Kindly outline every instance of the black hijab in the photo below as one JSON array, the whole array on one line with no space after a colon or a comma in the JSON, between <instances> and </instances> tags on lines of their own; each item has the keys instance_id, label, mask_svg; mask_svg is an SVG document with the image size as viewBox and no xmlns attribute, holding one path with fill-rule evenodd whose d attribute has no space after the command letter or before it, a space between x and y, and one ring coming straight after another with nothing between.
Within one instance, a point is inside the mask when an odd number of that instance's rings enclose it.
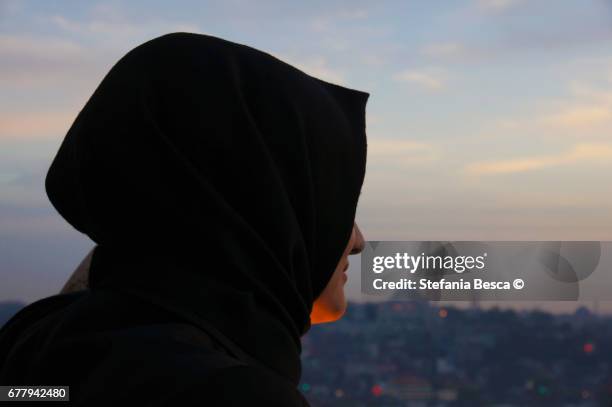
<instances>
[{"instance_id":1,"label":"black hijab","mask_svg":"<svg viewBox=\"0 0 612 407\"><path fill-rule=\"evenodd\" d=\"M264 52L212 36L190 33L174 33L155 38L131 50L112 67L72 124L47 174L46 191L53 205L68 222L97 243L90 270L90 288L118 290L143 298L200 324L240 348L256 361L297 383L300 375L300 338L310 327L309 315L314 301L325 288L350 238L366 167L365 105L370 94L317 79Z\"/></svg>"}]
</instances>

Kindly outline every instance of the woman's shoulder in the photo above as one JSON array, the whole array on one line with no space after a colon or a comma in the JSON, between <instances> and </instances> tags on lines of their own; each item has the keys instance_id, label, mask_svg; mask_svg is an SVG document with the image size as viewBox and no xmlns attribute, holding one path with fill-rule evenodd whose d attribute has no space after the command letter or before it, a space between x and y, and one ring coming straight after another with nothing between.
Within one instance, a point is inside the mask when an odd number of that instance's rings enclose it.
<instances>
[{"instance_id":1,"label":"woman's shoulder","mask_svg":"<svg viewBox=\"0 0 612 407\"><path fill-rule=\"evenodd\" d=\"M221 405L229 407L240 406L297 407L309 407L308 402L291 382L265 368L249 365L238 365L217 370L201 380L184 387L167 400L167 405L201 405L205 402L211 405Z\"/></svg>"},{"instance_id":2,"label":"woman's shoulder","mask_svg":"<svg viewBox=\"0 0 612 407\"><path fill-rule=\"evenodd\" d=\"M267 368L247 365L226 352L205 332L191 324L161 315L153 308L112 297L82 292L48 298L28 307L16 315L0 335L0 382L9 383L59 382L70 386L70 395L77 405L107 405L119 402L136 405L147 399L157 405L197 405L242 406L255 405L299 407L309 406L292 383ZM116 389L130 389L120 392Z\"/></svg>"}]
</instances>

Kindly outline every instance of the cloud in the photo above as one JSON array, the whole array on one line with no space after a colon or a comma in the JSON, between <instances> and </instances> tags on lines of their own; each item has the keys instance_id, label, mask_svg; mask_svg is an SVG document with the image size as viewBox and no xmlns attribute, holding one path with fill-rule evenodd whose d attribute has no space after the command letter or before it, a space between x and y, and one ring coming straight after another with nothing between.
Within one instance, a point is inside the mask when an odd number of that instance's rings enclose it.
<instances>
[{"instance_id":1,"label":"cloud","mask_svg":"<svg viewBox=\"0 0 612 407\"><path fill-rule=\"evenodd\" d=\"M605 72L601 75L604 77L604 81L597 85L585 83L578 80L572 80L569 85L570 90L575 97L578 98L596 103L612 105L612 72L608 78ZM589 75L596 77L597 73ZM612 67L612 58L609 63Z\"/></svg>"},{"instance_id":2,"label":"cloud","mask_svg":"<svg viewBox=\"0 0 612 407\"><path fill-rule=\"evenodd\" d=\"M77 20L71 19L59 14L52 15L48 17L48 21L65 32L74 34L98 37L102 39L107 43L111 40L113 41L123 39L123 44L126 39L132 40L157 34L165 33L169 31L184 31L199 32L200 30L197 24L181 21L172 21L164 19L152 19L135 21L131 21L126 15L122 8L112 4L105 4L104 3L93 6L90 12L91 18L88 20Z\"/></svg>"},{"instance_id":3,"label":"cloud","mask_svg":"<svg viewBox=\"0 0 612 407\"><path fill-rule=\"evenodd\" d=\"M58 14L50 15L43 17L43 21L59 28L62 33L99 41L106 47L111 46L117 49L129 48L153 37L175 31L197 32L203 33L198 25L192 22L168 20L164 18L144 19L135 21L127 17L123 9L115 5L107 4L98 4L90 9L90 19L77 20Z\"/></svg>"},{"instance_id":4,"label":"cloud","mask_svg":"<svg viewBox=\"0 0 612 407\"><path fill-rule=\"evenodd\" d=\"M592 105L590 106L577 106L564 109L562 112L547 116L542 119L545 124L563 127L586 127L606 123L612 123L612 106Z\"/></svg>"},{"instance_id":5,"label":"cloud","mask_svg":"<svg viewBox=\"0 0 612 407\"><path fill-rule=\"evenodd\" d=\"M351 10L342 10L337 14L342 18L352 20L359 19L363 19L368 17L369 15L368 11L364 9L353 9Z\"/></svg>"},{"instance_id":6,"label":"cloud","mask_svg":"<svg viewBox=\"0 0 612 407\"><path fill-rule=\"evenodd\" d=\"M502 138L507 137L514 139L518 136L525 137L534 136L542 141L547 138L553 140L564 138L579 138L583 141L609 140L612 133L612 86L607 80L608 65L597 72L590 70L586 72L581 71L576 77L589 77L588 81L573 79L568 82L568 94L560 99L545 99L541 101L537 101L536 108L522 116L500 118L494 119L492 128L482 133L481 138Z\"/></svg>"},{"instance_id":7,"label":"cloud","mask_svg":"<svg viewBox=\"0 0 612 407\"><path fill-rule=\"evenodd\" d=\"M424 55L434 57L454 57L461 56L467 52L463 44L452 42L444 42L442 43L433 43L425 46L420 50Z\"/></svg>"},{"instance_id":8,"label":"cloud","mask_svg":"<svg viewBox=\"0 0 612 407\"><path fill-rule=\"evenodd\" d=\"M165 33L171 31L201 32L197 24L188 23L157 21L146 24L138 24L120 19L105 19L85 21L82 22L68 19L60 15L54 15L49 18L55 25L63 30L74 34L98 36L116 40L130 38L146 36L153 33Z\"/></svg>"},{"instance_id":9,"label":"cloud","mask_svg":"<svg viewBox=\"0 0 612 407\"><path fill-rule=\"evenodd\" d=\"M7 86L24 86L29 87L53 84L62 81L71 81L88 78L92 75L91 71L96 72L95 67L99 65L99 59L94 57L91 51L73 41L58 38L29 36L0 35L0 74L0 85Z\"/></svg>"},{"instance_id":10,"label":"cloud","mask_svg":"<svg viewBox=\"0 0 612 407\"><path fill-rule=\"evenodd\" d=\"M393 79L399 82L414 84L430 90L442 90L446 85L442 74L439 72L420 70L413 70L409 69L398 73L392 77Z\"/></svg>"},{"instance_id":11,"label":"cloud","mask_svg":"<svg viewBox=\"0 0 612 407\"><path fill-rule=\"evenodd\" d=\"M524 0L478 0L478 6L482 9L495 12L500 12L511 8L522 2Z\"/></svg>"},{"instance_id":12,"label":"cloud","mask_svg":"<svg viewBox=\"0 0 612 407\"><path fill-rule=\"evenodd\" d=\"M305 72L310 75L335 84L347 86L346 80L344 74L338 70L330 66L326 58L322 56L315 56L303 58L278 53L268 52L275 57Z\"/></svg>"},{"instance_id":13,"label":"cloud","mask_svg":"<svg viewBox=\"0 0 612 407\"><path fill-rule=\"evenodd\" d=\"M380 67L387 64L388 60L384 57L381 55L377 55L372 53L366 53L368 54L363 54L360 58L362 63L367 65L370 66L376 67Z\"/></svg>"},{"instance_id":14,"label":"cloud","mask_svg":"<svg viewBox=\"0 0 612 407\"><path fill-rule=\"evenodd\" d=\"M435 161L440 158L440 154L437 148L432 144L408 139L387 137L372 137L368 139L368 161L374 165L385 165L390 163L396 165L407 166Z\"/></svg>"},{"instance_id":15,"label":"cloud","mask_svg":"<svg viewBox=\"0 0 612 407\"><path fill-rule=\"evenodd\" d=\"M0 140L16 138L20 139L36 137L52 137L65 134L69 128L76 116L76 112L56 111L39 111L37 112L4 112L0 113Z\"/></svg>"},{"instance_id":16,"label":"cloud","mask_svg":"<svg viewBox=\"0 0 612 407\"><path fill-rule=\"evenodd\" d=\"M49 56L60 53L61 57L80 55L83 49L73 42L45 37L11 36L13 35L0 35L0 49L3 55L28 54L33 54Z\"/></svg>"},{"instance_id":17,"label":"cloud","mask_svg":"<svg viewBox=\"0 0 612 407\"><path fill-rule=\"evenodd\" d=\"M581 164L584 165L591 163L607 163L612 162L612 144L608 143L581 143L575 145L571 150L554 155L546 155L505 160L478 162L469 164L463 168L466 174L480 176L516 173L524 172L563 165Z\"/></svg>"},{"instance_id":18,"label":"cloud","mask_svg":"<svg viewBox=\"0 0 612 407\"><path fill-rule=\"evenodd\" d=\"M558 104L553 112L542 114L535 120L535 124L556 131L556 134L571 132L582 136L595 134L595 130L602 129L609 132L612 131L612 88L609 84L599 83L595 80L590 84L574 80L570 82L569 87L571 94L570 98Z\"/></svg>"},{"instance_id":19,"label":"cloud","mask_svg":"<svg viewBox=\"0 0 612 407\"><path fill-rule=\"evenodd\" d=\"M310 22L310 27L312 31L320 33L327 32L336 27L340 23L347 21L367 19L369 15L368 11L364 9L342 9L335 12L327 12L323 15L315 16Z\"/></svg>"}]
</instances>

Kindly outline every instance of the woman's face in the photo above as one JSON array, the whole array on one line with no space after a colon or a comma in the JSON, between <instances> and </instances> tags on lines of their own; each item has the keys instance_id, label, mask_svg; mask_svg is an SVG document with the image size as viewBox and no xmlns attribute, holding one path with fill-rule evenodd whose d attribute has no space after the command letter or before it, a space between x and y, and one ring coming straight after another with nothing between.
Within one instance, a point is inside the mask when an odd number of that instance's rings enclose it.
<instances>
[{"instance_id":1,"label":"woman's face","mask_svg":"<svg viewBox=\"0 0 612 407\"><path fill-rule=\"evenodd\" d=\"M356 223L355 222L351 236L343 254L330 280L322 293L314 302L312 311L310 316L312 324L331 322L341 318L347 308L347 303L344 292L344 285L347 280L347 271L349 264L348 256L352 254L358 254L363 250L365 242L363 237Z\"/></svg>"}]
</instances>

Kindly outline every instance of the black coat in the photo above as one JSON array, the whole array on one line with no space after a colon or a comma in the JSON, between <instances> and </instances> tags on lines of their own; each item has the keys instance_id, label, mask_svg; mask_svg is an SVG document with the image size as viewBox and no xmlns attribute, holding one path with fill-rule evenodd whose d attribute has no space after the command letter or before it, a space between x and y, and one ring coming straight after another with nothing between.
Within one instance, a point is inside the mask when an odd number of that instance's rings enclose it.
<instances>
[{"instance_id":1,"label":"black coat","mask_svg":"<svg viewBox=\"0 0 612 407\"><path fill-rule=\"evenodd\" d=\"M145 399L156 403L190 397L212 405L300 406L306 403L297 390L301 372L301 337L310 329L312 305L329 281L351 236L366 166L365 104L370 94L320 80L264 52L212 36L189 33L172 33L151 40L131 50L113 66L76 118L63 141L46 177L46 191L53 205L70 224L98 244L91 258L89 291L46 299L23 310L0 334L0 384L69 384L74 398L87 403ZM213 346L207 335L226 350Z\"/></svg>"},{"instance_id":2,"label":"black coat","mask_svg":"<svg viewBox=\"0 0 612 407\"><path fill-rule=\"evenodd\" d=\"M49 297L35 302L20 311L0 330L0 362L0 384L57 385L69 386L70 405L97 406L132 405L137 406L279 406L307 406L308 404L292 382L266 368L254 365L235 354L201 327L151 304L114 291L95 291L86 290Z\"/></svg>"}]
</instances>

